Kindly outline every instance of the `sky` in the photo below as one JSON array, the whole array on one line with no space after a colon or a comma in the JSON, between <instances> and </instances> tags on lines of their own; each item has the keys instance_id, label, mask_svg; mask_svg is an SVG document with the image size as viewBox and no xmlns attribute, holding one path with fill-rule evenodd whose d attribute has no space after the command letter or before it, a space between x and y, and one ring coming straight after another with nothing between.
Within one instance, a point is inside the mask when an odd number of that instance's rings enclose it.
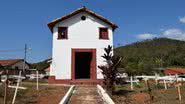
<instances>
[{"instance_id":1,"label":"sky","mask_svg":"<svg viewBox=\"0 0 185 104\"><path fill-rule=\"evenodd\" d=\"M0 5L0 59L5 59L24 58L24 46L26 43L31 50L28 50L27 55L27 61L32 63L41 61L48 58L52 57L52 34L46 24L57 18L67 14L83 6L85 6L91 10L117 24L120 27L114 31L114 46L130 44L131 43L147 39L151 39L157 37L164 37L181 40L185 40L185 0L1 0Z\"/></svg>"}]
</instances>

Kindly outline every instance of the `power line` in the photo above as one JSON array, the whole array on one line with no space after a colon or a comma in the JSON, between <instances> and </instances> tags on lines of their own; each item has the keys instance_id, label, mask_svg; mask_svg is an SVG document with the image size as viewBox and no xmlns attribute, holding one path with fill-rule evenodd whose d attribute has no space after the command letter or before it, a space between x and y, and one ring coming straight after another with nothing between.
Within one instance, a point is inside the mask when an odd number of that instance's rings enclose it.
<instances>
[{"instance_id":1,"label":"power line","mask_svg":"<svg viewBox=\"0 0 185 104\"><path fill-rule=\"evenodd\" d=\"M27 46L25 43L25 47L21 49L10 49L4 50L0 50L0 58L7 57L15 57L13 58L18 57L20 57L20 55L17 55L16 52L24 52L24 60L26 60L25 56L26 58L26 52L29 50L31 50L31 48L27 48ZM16 55L15 56L15 54L16 54Z\"/></svg>"},{"instance_id":2,"label":"power line","mask_svg":"<svg viewBox=\"0 0 185 104\"><path fill-rule=\"evenodd\" d=\"M3 52L23 52L25 50L23 49L10 49L8 50L0 50L1 54Z\"/></svg>"}]
</instances>

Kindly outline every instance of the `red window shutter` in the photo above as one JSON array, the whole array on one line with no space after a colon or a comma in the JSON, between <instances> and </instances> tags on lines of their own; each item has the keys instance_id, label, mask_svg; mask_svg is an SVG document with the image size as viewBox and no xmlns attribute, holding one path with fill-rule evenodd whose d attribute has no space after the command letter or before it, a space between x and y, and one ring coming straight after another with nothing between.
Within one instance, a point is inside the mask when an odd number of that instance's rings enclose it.
<instances>
[{"instance_id":1,"label":"red window shutter","mask_svg":"<svg viewBox=\"0 0 185 104\"><path fill-rule=\"evenodd\" d=\"M58 39L62 39L62 28L60 26L58 29Z\"/></svg>"},{"instance_id":2,"label":"red window shutter","mask_svg":"<svg viewBox=\"0 0 185 104\"><path fill-rule=\"evenodd\" d=\"M66 27L58 27L58 39L67 39L68 37L68 28Z\"/></svg>"},{"instance_id":3,"label":"red window shutter","mask_svg":"<svg viewBox=\"0 0 185 104\"><path fill-rule=\"evenodd\" d=\"M100 39L108 39L108 28L99 28L100 30L98 31L100 31L99 35Z\"/></svg>"}]
</instances>

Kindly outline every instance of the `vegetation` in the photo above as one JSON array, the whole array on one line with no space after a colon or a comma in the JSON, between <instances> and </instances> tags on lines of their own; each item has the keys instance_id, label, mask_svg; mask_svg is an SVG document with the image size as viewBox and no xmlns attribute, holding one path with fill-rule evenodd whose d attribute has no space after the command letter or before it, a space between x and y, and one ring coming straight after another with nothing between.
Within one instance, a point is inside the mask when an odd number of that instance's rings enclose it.
<instances>
[{"instance_id":1,"label":"vegetation","mask_svg":"<svg viewBox=\"0 0 185 104\"><path fill-rule=\"evenodd\" d=\"M148 93L147 84L146 86L145 82L140 82L141 87L138 87L134 86L134 90L130 90L130 84L124 84L123 86L121 85L117 85L115 89L115 94L112 96L111 96L115 103L118 104L185 104L185 93L182 93L185 91L185 87L183 86L179 87L181 88L182 101L180 102L178 99L178 94L177 89L174 85L168 86L168 88L166 91L163 84L161 82L158 86L157 84L158 87L156 87L156 84L152 82L154 81L149 81L152 92L153 100L150 99L150 95Z\"/></svg>"},{"instance_id":2,"label":"vegetation","mask_svg":"<svg viewBox=\"0 0 185 104\"><path fill-rule=\"evenodd\" d=\"M157 68L174 67L185 67L185 42L183 41L175 40L164 38L158 38L151 40L147 40L139 42L138 42L124 46L119 47L114 49L115 55L123 57L123 61L121 63L121 67L125 69L126 72L130 75L136 75L147 74L145 75L153 74L154 71L158 71Z\"/></svg>"},{"instance_id":3,"label":"vegetation","mask_svg":"<svg viewBox=\"0 0 185 104\"><path fill-rule=\"evenodd\" d=\"M48 68L50 64L50 62L47 62L51 59L46 59L46 60L36 63L30 64L31 68L36 69L40 71L44 71L44 69Z\"/></svg>"},{"instance_id":4,"label":"vegetation","mask_svg":"<svg viewBox=\"0 0 185 104\"><path fill-rule=\"evenodd\" d=\"M140 75L145 74L147 75L154 74L155 71L159 71L155 69L161 68L172 67L185 67L185 41L174 40L165 38L154 38L156 39L142 41L140 42L133 43L128 45L115 48L114 51L115 56L118 56L123 57L123 60L120 65L122 70L130 75ZM48 59L45 60L37 63L31 64L32 68L35 68L39 70L43 70L49 66Z\"/></svg>"},{"instance_id":5,"label":"vegetation","mask_svg":"<svg viewBox=\"0 0 185 104\"><path fill-rule=\"evenodd\" d=\"M111 95L114 91L114 85L116 81L116 77L118 73L118 67L121 61L121 58L119 57L114 57L112 54L112 48L113 47L109 46L103 50L105 50L105 53L102 57L106 60L106 64L101 66L97 66L102 70L103 77L104 75L104 81L105 79L104 83L106 87L107 91L108 91L112 92L110 93Z\"/></svg>"},{"instance_id":6,"label":"vegetation","mask_svg":"<svg viewBox=\"0 0 185 104\"><path fill-rule=\"evenodd\" d=\"M22 86L28 89L25 90L21 89L18 90L17 97L16 96L15 104L59 104L60 101L67 92L69 88L70 87L61 86L57 86L51 85L53 86L47 85L39 85L39 91L36 90L36 83L26 83L22 82L21 85ZM9 88L7 95L7 103L5 104L12 104L12 100L13 98L15 89L11 88ZM3 104L4 94L4 84L1 84L0 87L0 104Z\"/></svg>"}]
</instances>

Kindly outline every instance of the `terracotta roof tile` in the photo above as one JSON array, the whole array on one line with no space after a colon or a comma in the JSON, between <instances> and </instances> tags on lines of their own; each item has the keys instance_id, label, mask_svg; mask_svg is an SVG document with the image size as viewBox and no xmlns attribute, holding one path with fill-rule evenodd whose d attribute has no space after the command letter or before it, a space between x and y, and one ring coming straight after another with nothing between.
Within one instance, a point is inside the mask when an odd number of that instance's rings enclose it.
<instances>
[{"instance_id":1,"label":"terracotta roof tile","mask_svg":"<svg viewBox=\"0 0 185 104\"><path fill-rule=\"evenodd\" d=\"M5 66L13 65L14 64L24 59L11 59L9 60L0 60L0 65Z\"/></svg>"},{"instance_id":2,"label":"terracotta roof tile","mask_svg":"<svg viewBox=\"0 0 185 104\"><path fill-rule=\"evenodd\" d=\"M57 23L69 18L81 12L85 12L93 16L94 16L108 24L113 28L113 30L119 27L115 24L111 22L105 18L100 15L99 15L94 12L90 10L85 7L82 7L66 15L56 19L49 23L48 22L48 26L52 32L54 31L52 31L54 26L56 25L54 24L58 24Z\"/></svg>"},{"instance_id":3,"label":"terracotta roof tile","mask_svg":"<svg viewBox=\"0 0 185 104\"><path fill-rule=\"evenodd\" d=\"M44 71L50 71L50 67L51 66L47 67Z\"/></svg>"},{"instance_id":4,"label":"terracotta roof tile","mask_svg":"<svg viewBox=\"0 0 185 104\"><path fill-rule=\"evenodd\" d=\"M165 70L165 74L185 74L185 68L168 68Z\"/></svg>"}]
</instances>

